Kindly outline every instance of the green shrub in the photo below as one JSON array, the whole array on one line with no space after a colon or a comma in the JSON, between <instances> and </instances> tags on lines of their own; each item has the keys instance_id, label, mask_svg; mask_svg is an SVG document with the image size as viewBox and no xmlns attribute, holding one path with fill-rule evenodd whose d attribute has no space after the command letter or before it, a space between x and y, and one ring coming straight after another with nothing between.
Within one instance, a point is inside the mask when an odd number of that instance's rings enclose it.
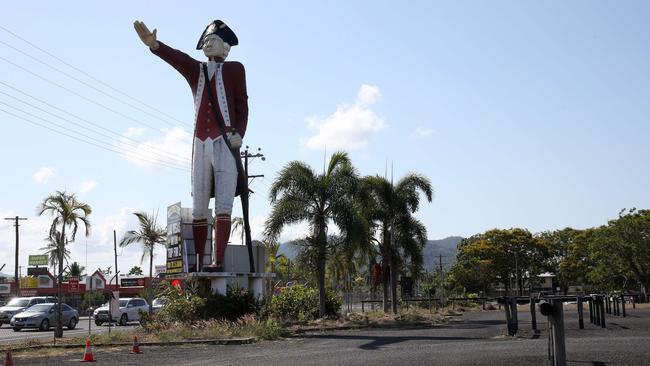
<instances>
[{"instance_id":1,"label":"green shrub","mask_svg":"<svg viewBox=\"0 0 650 366\"><path fill-rule=\"evenodd\" d=\"M83 294L83 298L79 309L83 312L91 306L96 307L101 306L106 300L102 292L98 291L88 291Z\"/></svg>"},{"instance_id":2,"label":"green shrub","mask_svg":"<svg viewBox=\"0 0 650 366\"><path fill-rule=\"evenodd\" d=\"M234 321L248 314L258 314L260 310L260 303L252 292L235 285L234 287L229 287L225 296L217 293L212 293L207 296L203 312L203 317L207 319L224 319Z\"/></svg>"},{"instance_id":3,"label":"green shrub","mask_svg":"<svg viewBox=\"0 0 650 366\"><path fill-rule=\"evenodd\" d=\"M300 285L296 285L291 287L285 288L278 294L273 296L270 301L266 306L265 312L269 315L285 319L303 321L312 320L319 317L319 294L317 289ZM337 315L342 303L340 298L331 290L327 288L326 293L325 311L327 316Z\"/></svg>"},{"instance_id":4,"label":"green shrub","mask_svg":"<svg viewBox=\"0 0 650 366\"><path fill-rule=\"evenodd\" d=\"M169 299L169 303L159 311L156 317L168 322L191 322L200 319L203 314L206 302L205 298L200 297L192 292L188 291L180 291L180 289L168 284L164 284L161 296L167 297Z\"/></svg>"}]
</instances>

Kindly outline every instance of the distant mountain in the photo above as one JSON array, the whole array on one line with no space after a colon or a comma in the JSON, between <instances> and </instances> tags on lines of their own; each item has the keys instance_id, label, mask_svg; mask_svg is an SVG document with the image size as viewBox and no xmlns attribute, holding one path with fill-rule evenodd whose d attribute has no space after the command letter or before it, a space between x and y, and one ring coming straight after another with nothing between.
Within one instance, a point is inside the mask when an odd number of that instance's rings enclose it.
<instances>
[{"instance_id":1,"label":"distant mountain","mask_svg":"<svg viewBox=\"0 0 650 366\"><path fill-rule=\"evenodd\" d=\"M428 240L423 252L424 262L424 268L428 271L439 268L440 255L442 255L443 268L449 268L454 263L456 255L456 248L458 244L463 238L458 236L453 236L438 240ZM284 254L288 259L294 260L298 252L298 247L291 242L280 243L280 248L277 254Z\"/></svg>"},{"instance_id":2,"label":"distant mountain","mask_svg":"<svg viewBox=\"0 0 650 366\"><path fill-rule=\"evenodd\" d=\"M454 264L456 255L456 250L458 243L464 238L457 236L453 236L438 240L429 240L425 246L423 253L424 270L430 271L439 268L440 260L440 255L442 255L442 262L443 268L448 268Z\"/></svg>"},{"instance_id":3,"label":"distant mountain","mask_svg":"<svg viewBox=\"0 0 650 366\"><path fill-rule=\"evenodd\" d=\"M293 242L289 242L281 243L278 251L278 255L282 254L286 256L288 259L293 260L295 259L298 253L298 247Z\"/></svg>"}]
</instances>

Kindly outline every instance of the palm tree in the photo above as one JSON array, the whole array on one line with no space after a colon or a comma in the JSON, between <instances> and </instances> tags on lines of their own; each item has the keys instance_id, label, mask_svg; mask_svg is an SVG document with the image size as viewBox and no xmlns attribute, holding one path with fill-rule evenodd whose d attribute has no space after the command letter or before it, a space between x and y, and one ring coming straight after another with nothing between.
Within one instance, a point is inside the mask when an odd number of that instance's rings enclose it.
<instances>
[{"instance_id":1,"label":"palm tree","mask_svg":"<svg viewBox=\"0 0 650 366\"><path fill-rule=\"evenodd\" d=\"M234 217L232 220L231 237L233 237L234 233L238 231L239 231L241 240L241 245L244 245L244 222L242 217Z\"/></svg>"},{"instance_id":2,"label":"palm tree","mask_svg":"<svg viewBox=\"0 0 650 366\"><path fill-rule=\"evenodd\" d=\"M143 247L143 251L141 259L141 264L148 256L149 260L149 276L151 279L153 271L153 265L154 249L157 244L164 245L167 238L167 232L162 228L157 225L157 214L148 215L143 212L135 212L134 215L138 218L140 225L140 231L131 230L126 233L119 243L121 248L136 242L142 243Z\"/></svg>"},{"instance_id":3,"label":"palm tree","mask_svg":"<svg viewBox=\"0 0 650 366\"><path fill-rule=\"evenodd\" d=\"M62 321L62 307L63 295L61 285L63 278L63 267L65 248L66 244L70 241L74 242L80 221L84 225L85 231L85 236L89 235L91 226L88 216L93 212L89 205L78 200L75 194L68 194L64 191L58 191L50 196L46 197L37 209L37 213L40 217L44 213L49 212L54 217L49 232L49 239L54 242L58 248L58 254L57 293L58 297L57 314L55 336L59 338L63 336ZM67 228L71 228L71 233L69 239L66 233Z\"/></svg>"},{"instance_id":4,"label":"palm tree","mask_svg":"<svg viewBox=\"0 0 650 366\"><path fill-rule=\"evenodd\" d=\"M359 179L356 171L345 152L337 152L332 155L329 165L323 174L317 174L306 164L295 160L287 164L273 183L269 195L272 206L272 211L265 224L265 235L269 241L275 241L285 226L305 221L309 224L310 234L307 240L308 244L315 254L316 260L316 272L319 291L319 316L325 316L325 268L328 252L328 227L331 222L337 227L345 241L354 241L363 236L366 225L358 213L354 198L357 192Z\"/></svg>"},{"instance_id":5,"label":"palm tree","mask_svg":"<svg viewBox=\"0 0 650 366\"><path fill-rule=\"evenodd\" d=\"M80 265L77 261L73 262L69 265L69 268L66 274L66 277L74 276L75 277L81 277L82 273L85 271L85 267Z\"/></svg>"},{"instance_id":6,"label":"palm tree","mask_svg":"<svg viewBox=\"0 0 650 366\"><path fill-rule=\"evenodd\" d=\"M48 237L44 239L47 241L47 245L39 250L44 250L46 255L48 255L48 261L49 265L53 268L52 272L56 273L57 264L60 256L59 249L63 250L62 256L65 263L67 263L70 258L70 252L64 245L61 249L59 245L60 240L59 238L61 233L57 231L54 236L56 238Z\"/></svg>"},{"instance_id":7,"label":"palm tree","mask_svg":"<svg viewBox=\"0 0 650 366\"><path fill-rule=\"evenodd\" d=\"M430 181L425 177L414 172L404 177L395 185L384 178L378 176L366 177L363 181L364 189L371 199L365 203L369 205L366 210L373 225L374 232L380 236L380 252L382 259L383 304L384 312L388 311L388 286L390 281L392 312L397 314L397 276L401 262L410 261L412 275L416 275L420 272L422 265L422 250L427 241L426 230L423 224L411 215L419 209L420 199L419 193L423 192L430 203L433 195L433 191Z\"/></svg>"}]
</instances>

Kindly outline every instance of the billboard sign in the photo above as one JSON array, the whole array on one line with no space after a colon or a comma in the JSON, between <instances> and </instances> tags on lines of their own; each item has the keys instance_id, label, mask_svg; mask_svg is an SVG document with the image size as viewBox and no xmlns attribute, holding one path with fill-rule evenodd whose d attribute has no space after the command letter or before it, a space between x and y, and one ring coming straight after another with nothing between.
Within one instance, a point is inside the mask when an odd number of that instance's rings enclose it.
<instances>
[{"instance_id":1,"label":"billboard sign","mask_svg":"<svg viewBox=\"0 0 650 366\"><path fill-rule=\"evenodd\" d=\"M29 255L28 258L28 265L33 266L47 266L49 257L48 255Z\"/></svg>"},{"instance_id":2,"label":"billboard sign","mask_svg":"<svg viewBox=\"0 0 650 366\"><path fill-rule=\"evenodd\" d=\"M167 256L166 273L170 274L173 273L179 273L183 272L183 257L182 242L183 244L181 225L181 203L179 202L168 207L167 214Z\"/></svg>"},{"instance_id":3,"label":"billboard sign","mask_svg":"<svg viewBox=\"0 0 650 366\"><path fill-rule=\"evenodd\" d=\"M145 285L145 279L143 278L120 278L120 286L123 287L144 287Z\"/></svg>"}]
</instances>

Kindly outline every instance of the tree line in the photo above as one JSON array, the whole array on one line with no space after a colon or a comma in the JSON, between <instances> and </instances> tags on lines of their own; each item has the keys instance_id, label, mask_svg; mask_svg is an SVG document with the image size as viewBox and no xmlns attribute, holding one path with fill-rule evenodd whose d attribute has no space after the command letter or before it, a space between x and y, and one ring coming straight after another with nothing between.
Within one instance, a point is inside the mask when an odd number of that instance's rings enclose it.
<instances>
[{"instance_id":1,"label":"tree line","mask_svg":"<svg viewBox=\"0 0 650 366\"><path fill-rule=\"evenodd\" d=\"M464 239L458 245L455 265L451 268L446 285L456 290L487 293L491 286L501 284L509 294L523 294L525 283L531 286L537 285L539 274L546 272L554 274L561 292L566 294L570 286L581 285L584 291L595 292L625 292L637 289L646 301L650 284L650 210L638 210L633 208L620 210L618 217L601 226L581 230L570 228L533 234L523 228L493 229Z\"/></svg>"}]
</instances>

